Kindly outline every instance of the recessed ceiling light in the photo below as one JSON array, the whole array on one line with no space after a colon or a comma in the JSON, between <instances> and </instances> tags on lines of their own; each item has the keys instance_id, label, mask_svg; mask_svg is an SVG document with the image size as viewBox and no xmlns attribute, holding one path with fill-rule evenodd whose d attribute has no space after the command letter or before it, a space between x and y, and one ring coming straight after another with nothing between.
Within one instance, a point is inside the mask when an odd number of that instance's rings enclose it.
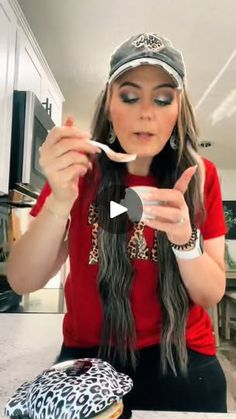
<instances>
[{"instance_id":1,"label":"recessed ceiling light","mask_svg":"<svg viewBox=\"0 0 236 419\"><path fill-rule=\"evenodd\" d=\"M210 141L201 141L199 144L199 146L203 148L207 148L212 146L212 142Z\"/></svg>"}]
</instances>

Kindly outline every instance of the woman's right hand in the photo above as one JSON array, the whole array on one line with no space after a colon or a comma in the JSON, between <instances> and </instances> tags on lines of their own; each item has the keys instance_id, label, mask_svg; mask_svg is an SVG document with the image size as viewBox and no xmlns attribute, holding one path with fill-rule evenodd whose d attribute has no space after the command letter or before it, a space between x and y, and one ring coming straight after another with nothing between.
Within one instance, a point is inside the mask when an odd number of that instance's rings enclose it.
<instances>
[{"instance_id":1,"label":"woman's right hand","mask_svg":"<svg viewBox=\"0 0 236 419\"><path fill-rule=\"evenodd\" d=\"M56 201L61 208L71 208L78 195L78 185L79 177L85 175L88 170L92 168L90 157L101 150L87 141L91 138L89 133L82 130L72 125L71 119L68 118L65 126L59 127L54 127L49 133L46 139L40 149L40 154L39 163L45 176L46 176L52 190L52 194L54 201Z\"/></svg>"}]
</instances>

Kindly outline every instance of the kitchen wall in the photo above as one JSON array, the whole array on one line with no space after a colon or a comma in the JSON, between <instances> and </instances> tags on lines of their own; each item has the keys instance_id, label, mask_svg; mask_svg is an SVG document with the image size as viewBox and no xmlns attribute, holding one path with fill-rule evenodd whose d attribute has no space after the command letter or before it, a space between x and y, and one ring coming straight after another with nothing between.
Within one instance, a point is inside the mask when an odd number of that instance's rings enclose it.
<instances>
[{"instance_id":1,"label":"kitchen wall","mask_svg":"<svg viewBox=\"0 0 236 419\"><path fill-rule=\"evenodd\" d=\"M236 169L234 170L219 170L221 179L221 183L222 193L223 200L236 200Z\"/></svg>"},{"instance_id":2,"label":"kitchen wall","mask_svg":"<svg viewBox=\"0 0 236 419\"><path fill-rule=\"evenodd\" d=\"M220 170L219 168L220 177L221 181L222 197L223 200L236 201L236 170ZM230 251L232 256L235 261L236 259L236 240L229 240Z\"/></svg>"}]
</instances>

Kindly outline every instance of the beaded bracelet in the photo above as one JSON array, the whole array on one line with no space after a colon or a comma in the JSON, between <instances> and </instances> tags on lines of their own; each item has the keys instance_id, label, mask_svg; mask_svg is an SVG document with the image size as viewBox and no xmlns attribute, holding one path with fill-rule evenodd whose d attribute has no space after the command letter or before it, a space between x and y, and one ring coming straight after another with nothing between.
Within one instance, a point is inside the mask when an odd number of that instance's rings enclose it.
<instances>
[{"instance_id":1,"label":"beaded bracelet","mask_svg":"<svg viewBox=\"0 0 236 419\"><path fill-rule=\"evenodd\" d=\"M194 225L192 225L192 233L189 241L186 243L182 245L178 245L173 243L170 241L169 242L171 247L177 250L186 250L190 247L196 243L197 239L197 227Z\"/></svg>"}]
</instances>

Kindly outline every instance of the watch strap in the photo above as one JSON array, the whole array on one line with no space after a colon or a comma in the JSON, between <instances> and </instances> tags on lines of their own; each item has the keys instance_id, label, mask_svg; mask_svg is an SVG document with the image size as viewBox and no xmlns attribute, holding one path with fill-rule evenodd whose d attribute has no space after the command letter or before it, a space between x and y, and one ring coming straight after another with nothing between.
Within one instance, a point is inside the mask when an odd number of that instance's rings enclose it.
<instances>
[{"instance_id":1,"label":"watch strap","mask_svg":"<svg viewBox=\"0 0 236 419\"><path fill-rule=\"evenodd\" d=\"M173 245L171 246L173 252L177 258L182 259L189 260L194 259L202 255L203 253L203 242L200 230L196 228L195 233L196 231L196 236L195 240L194 247L189 250L188 249L189 246L183 249L175 248L178 246ZM194 243L191 243L191 247L193 244Z\"/></svg>"}]
</instances>

